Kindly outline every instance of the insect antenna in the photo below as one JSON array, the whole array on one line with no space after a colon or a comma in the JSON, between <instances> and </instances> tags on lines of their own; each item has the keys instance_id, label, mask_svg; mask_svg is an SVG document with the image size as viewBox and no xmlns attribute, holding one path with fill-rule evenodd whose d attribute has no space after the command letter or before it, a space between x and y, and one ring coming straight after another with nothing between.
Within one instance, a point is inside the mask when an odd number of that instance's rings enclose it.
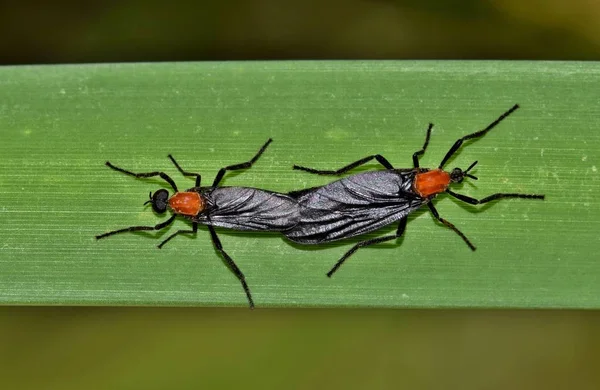
<instances>
[{"instance_id":1,"label":"insect antenna","mask_svg":"<svg viewBox=\"0 0 600 390\"><path fill-rule=\"evenodd\" d=\"M152 203L152 192L149 192L149 200L143 203L145 204L143 204L144 206L150 203Z\"/></svg>"},{"instance_id":2,"label":"insect antenna","mask_svg":"<svg viewBox=\"0 0 600 390\"><path fill-rule=\"evenodd\" d=\"M475 180L477 180L479 179L475 176L471 174L469 174L469 171L479 162L477 161L476 161L470 165L464 172L464 176L468 177Z\"/></svg>"}]
</instances>

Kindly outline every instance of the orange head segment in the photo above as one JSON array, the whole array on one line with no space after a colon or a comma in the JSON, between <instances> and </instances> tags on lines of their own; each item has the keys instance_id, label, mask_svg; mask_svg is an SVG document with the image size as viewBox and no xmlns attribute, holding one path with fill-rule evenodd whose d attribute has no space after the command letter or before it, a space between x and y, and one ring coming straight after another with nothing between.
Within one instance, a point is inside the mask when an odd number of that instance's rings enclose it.
<instances>
[{"instance_id":1,"label":"orange head segment","mask_svg":"<svg viewBox=\"0 0 600 390\"><path fill-rule=\"evenodd\" d=\"M440 169L428 171L427 172L417 173L414 183L414 188L419 195L426 198L443 192L447 189L451 181L451 177L450 174Z\"/></svg>"},{"instance_id":2,"label":"orange head segment","mask_svg":"<svg viewBox=\"0 0 600 390\"><path fill-rule=\"evenodd\" d=\"M195 192L178 192L172 196L169 200L169 205L172 210L177 214L188 216L195 216L204 210L205 206L204 200L199 193Z\"/></svg>"}]
</instances>

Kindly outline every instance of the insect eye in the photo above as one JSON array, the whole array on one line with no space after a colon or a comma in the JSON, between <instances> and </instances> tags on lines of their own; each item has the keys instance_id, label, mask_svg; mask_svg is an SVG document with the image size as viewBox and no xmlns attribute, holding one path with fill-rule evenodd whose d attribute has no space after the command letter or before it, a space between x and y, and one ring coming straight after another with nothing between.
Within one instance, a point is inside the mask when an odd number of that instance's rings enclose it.
<instances>
[{"instance_id":1,"label":"insect eye","mask_svg":"<svg viewBox=\"0 0 600 390\"><path fill-rule=\"evenodd\" d=\"M164 213L165 212L167 207L167 203L169 196L168 191L164 189L160 189L153 194L152 199L152 207L154 211L160 214Z\"/></svg>"}]
</instances>

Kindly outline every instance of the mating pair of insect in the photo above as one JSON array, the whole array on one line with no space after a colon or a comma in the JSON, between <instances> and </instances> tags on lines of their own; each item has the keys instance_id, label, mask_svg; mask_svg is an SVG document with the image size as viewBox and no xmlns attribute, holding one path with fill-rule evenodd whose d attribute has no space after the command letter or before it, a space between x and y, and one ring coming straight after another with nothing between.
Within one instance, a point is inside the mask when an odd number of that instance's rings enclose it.
<instances>
[{"instance_id":1,"label":"mating pair of insect","mask_svg":"<svg viewBox=\"0 0 600 390\"><path fill-rule=\"evenodd\" d=\"M450 184L461 183L465 178L478 179L470 171L476 166L477 160L465 170L454 168L450 173L443 170L444 165L459 149L465 141L483 136L520 106L515 105L483 129L458 139L446 154L437 169L420 168L418 159L427 149L433 124L429 124L423 148L413 154L413 169L396 169L380 154L368 156L337 170L318 170L294 165L294 169L321 175L341 175L374 159L384 166L386 170L370 171L349 176L326 185L283 194L265 190L245 187L219 187L220 183L226 172L249 168L254 164L272 141L268 140L251 160L220 169L211 187L201 187L201 174L184 171L172 156L168 156L175 166L183 175L195 178L195 186L183 192L179 191L174 181L164 172L133 173L107 162L106 165L115 170L137 178L162 177L172 188L174 193L171 197L166 189L158 189L145 204L150 203L156 213L163 214L169 209L173 212L169 219L154 226L134 226L109 232L95 237L99 239L123 232L160 230L168 227L179 214L192 222L191 230L178 230L159 244L160 249L178 234L196 234L199 224L206 225L210 233L214 246L241 283L245 291L250 307L254 307L253 299L243 273L223 248L214 226L246 231L273 231L280 232L291 241L302 244L322 244L368 233L398 221L396 233L359 242L344 254L326 275L330 277L359 248L396 239L404 233L409 214L426 204L435 218L458 234L471 249L476 248L459 229L439 215L431 200L439 194L444 192L464 202L475 205L503 198L544 199L544 195L509 193L497 193L479 200L450 190Z\"/></svg>"}]
</instances>

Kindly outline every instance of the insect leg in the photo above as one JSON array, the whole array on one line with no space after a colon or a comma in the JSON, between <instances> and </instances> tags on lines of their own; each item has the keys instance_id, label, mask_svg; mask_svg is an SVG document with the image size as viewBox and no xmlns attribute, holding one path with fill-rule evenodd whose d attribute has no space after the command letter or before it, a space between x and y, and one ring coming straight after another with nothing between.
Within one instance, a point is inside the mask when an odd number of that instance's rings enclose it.
<instances>
[{"instance_id":1,"label":"insect leg","mask_svg":"<svg viewBox=\"0 0 600 390\"><path fill-rule=\"evenodd\" d=\"M519 104L515 104L514 106L504 113L484 129L465 136L456 141L447 153L439 166L440 170L456 151L460 148L464 141L475 138L485 135L485 134L513 112L519 108Z\"/></svg>"},{"instance_id":2,"label":"insect leg","mask_svg":"<svg viewBox=\"0 0 600 390\"><path fill-rule=\"evenodd\" d=\"M311 168L295 165L292 168L296 170L300 170L315 174L322 175L340 175L345 173L351 170L372 160L375 159L382 165L387 169L394 169L390 162L381 155L377 154L378 155L371 155L359 160L352 163L337 170L319 170Z\"/></svg>"},{"instance_id":3,"label":"insect leg","mask_svg":"<svg viewBox=\"0 0 600 390\"><path fill-rule=\"evenodd\" d=\"M174 191L175 192L179 192L175 183L166 173L158 171L151 172L145 173L134 173L130 171L117 167L113 165L107 160L106 165L112 169L126 174L138 178L147 178L157 176L159 176L170 184Z\"/></svg>"},{"instance_id":4,"label":"insect leg","mask_svg":"<svg viewBox=\"0 0 600 390\"><path fill-rule=\"evenodd\" d=\"M160 230L166 227L172 223L176 217L176 213L167 220L161 223L154 226L134 226L105 233L100 235L96 235L96 239L101 239L113 235L126 232L139 231L145 231Z\"/></svg>"},{"instance_id":5,"label":"insect leg","mask_svg":"<svg viewBox=\"0 0 600 390\"><path fill-rule=\"evenodd\" d=\"M346 260L359 249L363 247L375 244L392 240L397 238L401 236L404 232L406 227L407 221L407 217L405 217L399 221L399 222L396 234L392 235L375 238L367 240L360 242L355 245L348 251L344 254L327 274L328 277L331 277Z\"/></svg>"},{"instance_id":6,"label":"insect leg","mask_svg":"<svg viewBox=\"0 0 600 390\"><path fill-rule=\"evenodd\" d=\"M195 181L195 187L200 187L201 179L201 175L198 173L189 172L182 169L171 154L168 155L169 158L180 172L182 175L187 176L191 176L196 178Z\"/></svg>"},{"instance_id":7,"label":"insect leg","mask_svg":"<svg viewBox=\"0 0 600 390\"><path fill-rule=\"evenodd\" d=\"M414 153L412 157L413 161L414 168L419 168L419 162L418 158L424 154L427 148L430 138L431 132L433 125L434 124L430 123L427 130L426 135L426 139L422 149Z\"/></svg>"},{"instance_id":8,"label":"insect leg","mask_svg":"<svg viewBox=\"0 0 600 390\"><path fill-rule=\"evenodd\" d=\"M212 241L215 247L221 254L225 260L227 265L240 281L248 299L250 308L253 309L254 307L254 303L248 286L246 282L245 277L239 268L235 263L231 257L224 251L221 243L213 227L208 224L208 229L211 235Z\"/></svg>"},{"instance_id":9,"label":"insect leg","mask_svg":"<svg viewBox=\"0 0 600 390\"><path fill-rule=\"evenodd\" d=\"M172 239L179 234L196 234L197 232L198 227L198 223L194 222L192 224L192 229L190 230L179 230L174 233L167 238L158 245L159 250L160 249L168 242Z\"/></svg>"},{"instance_id":10,"label":"insect leg","mask_svg":"<svg viewBox=\"0 0 600 390\"><path fill-rule=\"evenodd\" d=\"M438 212L435 208L433 204L429 201L428 206L429 208L434 217L443 224L451 229L459 235L464 241L473 251L477 249L464 234L450 222L440 217Z\"/></svg>"},{"instance_id":11,"label":"insect leg","mask_svg":"<svg viewBox=\"0 0 600 390\"><path fill-rule=\"evenodd\" d=\"M537 199L544 199L545 195L530 194L508 193L499 193L488 196L480 200L461 194L456 193L450 190L445 191L452 196L462 201L473 205L482 204L498 199L507 198L514 198Z\"/></svg>"},{"instance_id":12,"label":"insect leg","mask_svg":"<svg viewBox=\"0 0 600 390\"><path fill-rule=\"evenodd\" d=\"M266 149L272 141L270 137L265 144L261 148L252 159L246 162L232 165L222 168L219 171L213 182L212 186L215 187L219 184L227 170L230 171L243 169L250 168L258 159Z\"/></svg>"}]
</instances>

